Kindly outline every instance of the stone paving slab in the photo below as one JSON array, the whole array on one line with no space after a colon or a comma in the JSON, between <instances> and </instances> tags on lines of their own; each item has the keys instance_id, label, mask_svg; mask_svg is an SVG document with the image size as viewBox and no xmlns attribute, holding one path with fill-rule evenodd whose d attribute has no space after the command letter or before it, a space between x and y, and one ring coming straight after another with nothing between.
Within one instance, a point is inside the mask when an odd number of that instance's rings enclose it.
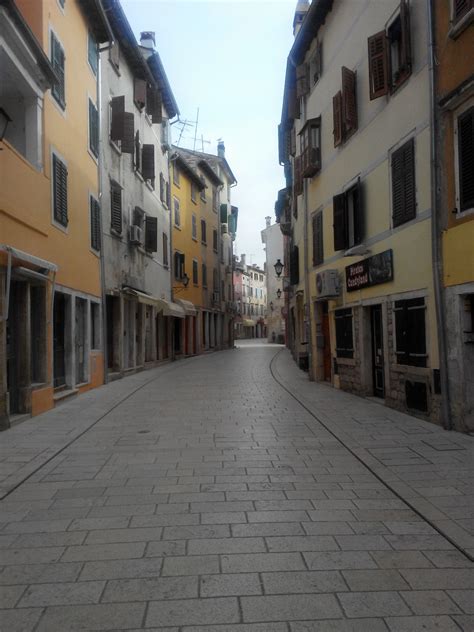
<instances>
[{"instance_id":1,"label":"stone paving slab","mask_svg":"<svg viewBox=\"0 0 474 632\"><path fill-rule=\"evenodd\" d=\"M341 427L353 453L361 448L380 479L272 378L269 365L280 347L254 345L168 365L107 385L35 419L2 434L7 440L0 451L9 477L22 475L21 468L43 453L48 443L61 451L0 502L0 631L64 632L75 629L180 632L361 632L473 630L474 564L401 499L421 500L432 521L441 516L449 533L470 536L468 517L472 495L464 452L469 449L471 438L457 437L453 451L451 434L409 417L396 414L373 403L315 384L315 413L325 415L324 424L335 431ZM298 391L302 375L284 350L273 362ZM441 454L440 469L453 475L440 477L431 460ZM464 506L446 498L464 499Z\"/></svg>"}]
</instances>

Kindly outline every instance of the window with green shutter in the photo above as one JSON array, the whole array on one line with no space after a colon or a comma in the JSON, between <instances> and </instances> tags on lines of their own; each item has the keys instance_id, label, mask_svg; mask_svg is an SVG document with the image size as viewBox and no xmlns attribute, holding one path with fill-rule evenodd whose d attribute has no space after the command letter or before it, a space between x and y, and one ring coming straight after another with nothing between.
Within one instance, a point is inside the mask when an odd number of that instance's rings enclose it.
<instances>
[{"instance_id":1,"label":"window with green shutter","mask_svg":"<svg viewBox=\"0 0 474 632\"><path fill-rule=\"evenodd\" d=\"M68 206L67 183L67 179L68 173L66 165L59 159L57 155L53 154L53 163L52 167L53 171L53 212L55 221L66 227L68 224Z\"/></svg>"},{"instance_id":2,"label":"window with green shutter","mask_svg":"<svg viewBox=\"0 0 474 632\"><path fill-rule=\"evenodd\" d=\"M90 150L97 159L99 155L99 116L98 111L96 107L93 102L89 98L89 146Z\"/></svg>"},{"instance_id":3,"label":"window with green shutter","mask_svg":"<svg viewBox=\"0 0 474 632\"><path fill-rule=\"evenodd\" d=\"M98 201L94 197L90 196L90 230L91 248L99 252L101 248L101 231L100 210L100 206Z\"/></svg>"},{"instance_id":4,"label":"window with green shutter","mask_svg":"<svg viewBox=\"0 0 474 632\"><path fill-rule=\"evenodd\" d=\"M65 57L64 50L59 41L53 32L51 32L51 62L57 78L57 81L53 83L51 91L52 95L63 110L66 106L65 95Z\"/></svg>"}]
</instances>

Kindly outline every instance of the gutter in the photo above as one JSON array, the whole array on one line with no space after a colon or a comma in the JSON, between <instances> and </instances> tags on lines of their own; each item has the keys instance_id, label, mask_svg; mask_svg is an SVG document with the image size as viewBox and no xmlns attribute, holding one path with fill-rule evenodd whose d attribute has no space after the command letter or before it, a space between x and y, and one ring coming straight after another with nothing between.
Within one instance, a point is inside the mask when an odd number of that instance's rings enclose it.
<instances>
[{"instance_id":1,"label":"gutter","mask_svg":"<svg viewBox=\"0 0 474 632\"><path fill-rule=\"evenodd\" d=\"M438 161L437 143L438 125L435 96L436 92L435 61L435 50L434 0L427 0L427 13L429 29L429 67L430 89L430 119L431 135L430 158L431 186L431 203L432 209L431 230L434 294L438 333L441 397L441 424L447 430L453 430L453 425L450 410L450 394L447 361L447 352L445 306L444 294L442 281L443 275L442 249L439 212L441 207L438 191L437 167Z\"/></svg>"}]
</instances>

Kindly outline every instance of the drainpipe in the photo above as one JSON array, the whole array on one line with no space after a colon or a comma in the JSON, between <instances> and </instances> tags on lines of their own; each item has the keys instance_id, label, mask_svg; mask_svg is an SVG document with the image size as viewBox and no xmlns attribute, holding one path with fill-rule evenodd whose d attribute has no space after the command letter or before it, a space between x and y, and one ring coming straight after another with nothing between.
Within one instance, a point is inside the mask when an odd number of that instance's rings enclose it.
<instances>
[{"instance_id":1,"label":"drainpipe","mask_svg":"<svg viewBox=\"0 0 474 632\"><path fill-rule=\"evenodd\" d=\"M312 309L310 291L309 273L308 254L308 223L308 188L309 188L307 179L304 179L304 251L304 265L305 287L305 292L307 311L305 310L308 320L307 330L308 336L307 344L308 348L308 373L310 381L314 381L314 373L312 363Z\"/></svg>"},{"instance_id":2,"label":"drainpipe","mask_svg":"<svg viewBox=\"0 0 474 632\"><path fill-rule=\"evenodd\" d=\"M431 220L434 293L438 332L441 396L441 418L442 426L447 430L453 430L453 425L450 410L450 397L447 358L446 323L444 304L442 248L439 211L441 207L438 191L437 164L438 164L437 143L438 123L436 109L435 43L434 6L434 0L427 0L427 13L429 29L429 65L430 87L430 119L431 139L430 154L431 176Z\"/></svg>"}]
</instances>

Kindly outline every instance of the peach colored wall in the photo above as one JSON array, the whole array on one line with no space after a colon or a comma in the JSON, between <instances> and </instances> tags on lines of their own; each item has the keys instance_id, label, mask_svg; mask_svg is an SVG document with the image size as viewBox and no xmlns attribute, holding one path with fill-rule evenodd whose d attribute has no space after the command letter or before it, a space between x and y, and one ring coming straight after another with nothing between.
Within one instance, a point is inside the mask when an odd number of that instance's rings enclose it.
<instances>
[{"instance_id":1,"label":"peach colored wall","mask_svg":"<svg viewBox=\"0 0 474 632\"><path fill-rule=\"evenodd\" d=\"M33 417L49 410L54 407L54 402L53 398L54 390L52 386L32 391L32 408L31 413Z\"/></svg>"},{"instance_id":2,"label":"peach colored wall","mask_svg":"<svg viewBox=\"0 0 474 632\"><path fill-rule=\"evenodd\" d=\"M79 386L79 393L83 393L102 385L104 382L104 358L101 352L94 351L89 354L90 368L90 381L86 384Z\"/></svg>"}]
</instances>

